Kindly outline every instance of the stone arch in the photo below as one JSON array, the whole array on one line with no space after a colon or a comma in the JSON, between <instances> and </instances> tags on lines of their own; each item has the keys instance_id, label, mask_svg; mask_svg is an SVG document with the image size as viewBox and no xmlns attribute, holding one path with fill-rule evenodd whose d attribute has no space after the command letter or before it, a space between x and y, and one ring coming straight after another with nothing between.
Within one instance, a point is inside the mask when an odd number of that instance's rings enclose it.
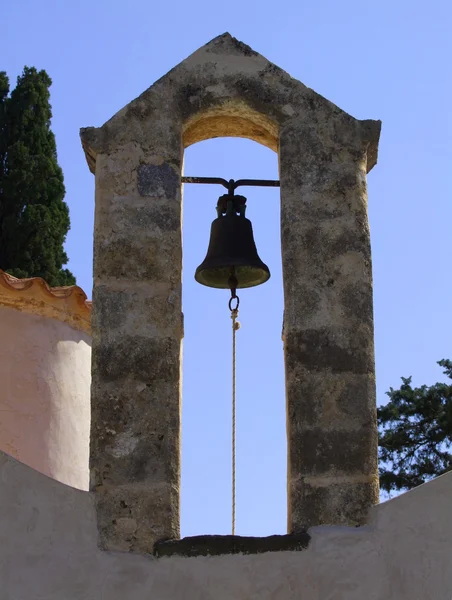
<instances>
[{"instance_id":1,"label":"stone arch","mask_svg":"<svg viewBox=\"0 0 452 600\"><path fill-rule=\"evenodd\" d=\"M284 334L287 411L289 532L295 532L319 524L362 524L369 507L378 500L377 446L374 375L371 264L367 209L366 174L376 162L380 123L373 121L358 121L242 43L225 33L195 52L99 128L82 128L81 136L89 167L96 177L96 198L94 251L91 486L95 494L101 545L105 548L149 552L158 540L179 538L180 432L180 363L183 328L181 309L181 176L184 146L212 137L235 136L250 138L278 151L281 183L281 229L285 311Z\"/></svg>"},{"instance_id":2,"label":"stone arch","mask_svg":"<svg viewBox=\"0 0 452 600\"><path fill-rule=\"evenodd\" d=\"M236 102L220 106L216 109L206 110L197 114L186 122L183 127L182 138L184 149L196 143L215 138L224 137L236 137L248 139L263 145L278 153L279 125L273 121L245 105Z\"/></svg>"}]
</instances>

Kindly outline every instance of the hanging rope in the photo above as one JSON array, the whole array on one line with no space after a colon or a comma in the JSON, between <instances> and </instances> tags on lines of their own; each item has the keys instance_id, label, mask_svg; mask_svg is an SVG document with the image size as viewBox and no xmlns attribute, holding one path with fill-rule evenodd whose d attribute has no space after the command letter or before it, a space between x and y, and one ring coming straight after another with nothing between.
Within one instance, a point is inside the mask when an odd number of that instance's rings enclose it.
<instances>
[{"instance_id":1,"label":"hanging rope","mask_svg":"<svg viewBox=\"0 0 452 600\"><path fill-rule=\"evenodd\" d=\"M240 328L240 324L237 320L238 316L239 298L234 294L229 301L229 308L231 312L232 326L232 535L235 535L236 502L236 331ZM236 306L232 307L232 302L235 298L236 302Z\"/></svg>"}]
</instances>

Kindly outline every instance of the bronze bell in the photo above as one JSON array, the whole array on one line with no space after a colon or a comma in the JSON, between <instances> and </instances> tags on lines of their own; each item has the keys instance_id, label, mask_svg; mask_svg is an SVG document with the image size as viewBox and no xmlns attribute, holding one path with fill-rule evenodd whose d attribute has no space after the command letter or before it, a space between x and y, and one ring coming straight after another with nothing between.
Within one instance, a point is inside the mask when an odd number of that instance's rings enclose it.
<instances>
[{"instance_id":1,"label":"bronze bell","mask_svg":"<svg viewBox=\"0 0 452 600\"><path fill-rule=\"evenodd\" d=\"M245 217L246 203L246 197L227 194L219 198L217 206L218 217L212 222L210 240L206 257L196 270L195 277L197 282L208 287L224 289L246 288L256 286L266 282L270 277L270 272L268 266L262 262L258 255L254 239L251 221Z\"/></svg>"}]
</instances>

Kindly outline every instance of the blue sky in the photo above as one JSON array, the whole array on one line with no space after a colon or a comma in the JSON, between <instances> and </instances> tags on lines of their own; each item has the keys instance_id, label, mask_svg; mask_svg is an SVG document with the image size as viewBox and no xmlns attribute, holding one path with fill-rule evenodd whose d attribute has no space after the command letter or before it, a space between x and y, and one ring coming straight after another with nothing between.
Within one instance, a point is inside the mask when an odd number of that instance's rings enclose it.
<instances>
[{"instance_id":1,"label":"blue sky","mask_svg":"<svg viewBox=\"0 0 452 600\"><path fill-rule=\"evenodd\" d=\"M53 80L51 95L59 160L64 172L72 225L66 244L72 272L91 298L94 179L87 169L79 139L79 127L99 126L167 71L213 37L227 31L357 118L381 119L383 123L378 164L368 177L369 209L374 270L375 328L378 402L385 402L385 390L399 385L400 376L413 375L414 384L431 384L442 377L436 361L451 356L451 308L452 138L451 93L452 9L449 1L381 0L377 3L349 0L287 1L166 2L101 0L95 1L17 0L1 5L0 69L7 71L13 84L24 65L46 69ZM184 317L182 535L230 532L230 320L227 308L227 293L203 288L193 281L194 268L204 259L217 196L223 191L214 187L184 186ZM241 329L238 334L238 431L237 533L257 535L286 532L286 457L283 367L281 338L282 306L278 195L277 190L248 190L248 216L252 219L259 253L273 273L269 284L241 293ZM276 154L247 140L223 139L204 142L186 150L185 174L199 176L278 178Z\"/></svg>"}]
</instances>

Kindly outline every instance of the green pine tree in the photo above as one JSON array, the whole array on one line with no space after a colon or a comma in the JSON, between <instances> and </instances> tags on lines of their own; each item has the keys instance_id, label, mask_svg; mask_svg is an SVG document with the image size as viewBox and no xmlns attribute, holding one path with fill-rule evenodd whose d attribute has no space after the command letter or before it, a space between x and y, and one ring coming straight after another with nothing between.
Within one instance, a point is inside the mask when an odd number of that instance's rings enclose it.
<instances>
[{"instance_id":1,"label":"green pine tree","mask_svg":"<svg viewBox=\"0 0 452 600\"><path fill-rule=\"evenodd\" d=\"M390 399L387 405L378 408L378 419L380 430L379 447L380 469L380 488L387 492L411 489L452 469L452 384L437 383L429 387L425 385L418 388L411 387L411 378L402 378L402 387L398 390L391 389L387 394ZM442 360L437 363L444 369L444 374L452 380L452 360Z\"/></svg>"},{"instance_id":2,"label":"green pine tree","mask_svg":"<svg viewBox=\"0 0 452 600\"><path fill-rule=\"evenodd\" d=\"M43 277L50 286L75 285L75 278L69 270L63 268L68 259L63 247L70 224L68 205L64 202L65 190L62 171L58 164L55 139L50 127L52 114L49 101L51 80L45 71L26 67L18 78L16 87L8 97L9 83L5 72L0 73L0 269L20 278L36 276Z\"/></svg>"}]
</instances>

